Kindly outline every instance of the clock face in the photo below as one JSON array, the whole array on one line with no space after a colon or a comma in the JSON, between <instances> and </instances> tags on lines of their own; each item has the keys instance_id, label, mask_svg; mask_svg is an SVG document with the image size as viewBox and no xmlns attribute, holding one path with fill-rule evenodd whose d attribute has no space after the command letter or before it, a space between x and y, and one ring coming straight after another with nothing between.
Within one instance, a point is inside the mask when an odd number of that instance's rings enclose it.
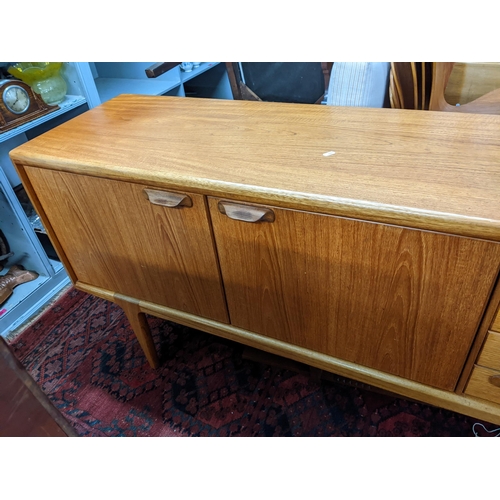
<instances>
[{"instance_id":1,"label":"clock face","mask_svg":"<svg viewBox=\"0 0 500 500\"><path fill-rule=\"evenodd\" d=\"M28 94L25 89L17 85L11 85L5 89L2 96L4 102L7 108L13 113L18 114L22 114L29 108L30 104L30 99Z\"/></svg>"}]
</instances>

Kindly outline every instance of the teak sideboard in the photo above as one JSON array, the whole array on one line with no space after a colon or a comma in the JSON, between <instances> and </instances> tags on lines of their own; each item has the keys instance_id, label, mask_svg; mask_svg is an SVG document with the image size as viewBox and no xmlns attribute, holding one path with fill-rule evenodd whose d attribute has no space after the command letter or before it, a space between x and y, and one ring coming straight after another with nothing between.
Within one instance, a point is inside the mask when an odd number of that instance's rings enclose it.
<instances>
[{"instance_id":1,"label":"teak sideboard","mask_svg":"<svg viewBox=\"0 0 500 500\"><path fill-rule=\"evenodd\" d=\"M158 367L159 361L144 314L150 314L237 341L412 398L500 425L500 318L496 318L500 300L500 116L385 109L347 108L312 105L123 95L93 109L11 151L11 158L75 287L121 305L152 367Z\"/></svg>"}]
</instances>

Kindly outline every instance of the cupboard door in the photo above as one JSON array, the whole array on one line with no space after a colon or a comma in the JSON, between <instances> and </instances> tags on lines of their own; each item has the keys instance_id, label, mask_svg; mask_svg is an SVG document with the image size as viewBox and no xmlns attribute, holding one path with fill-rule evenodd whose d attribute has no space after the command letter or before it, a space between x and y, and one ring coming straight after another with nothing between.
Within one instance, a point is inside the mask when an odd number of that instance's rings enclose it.
<instances>
[{"instance_id":1,"label":"cupboard door","mask_svg":"<svg viewBox=\"0 0 500 500\"><path fill-rule=\"evenodd\" d=\"M498 271L500 256L500 245L495 243L337 217L276 208L253 206L249 209L209 197L209 203L231 322L236 326L296 345L446 390L453 390L459 377Z\"/></svg>"},{"instance_id":2,"label":"cupboard door","mask_svg":"<svg viewBox=\"0 0 500 500\"><path fill-rule=\"evenodd\" d=\"M203 195L166 192L131 183L30 167L25 167L27 175L47 217L79 281L139 299L227 323L227 313L205 200Z\"/></svg>"}]
</instances>

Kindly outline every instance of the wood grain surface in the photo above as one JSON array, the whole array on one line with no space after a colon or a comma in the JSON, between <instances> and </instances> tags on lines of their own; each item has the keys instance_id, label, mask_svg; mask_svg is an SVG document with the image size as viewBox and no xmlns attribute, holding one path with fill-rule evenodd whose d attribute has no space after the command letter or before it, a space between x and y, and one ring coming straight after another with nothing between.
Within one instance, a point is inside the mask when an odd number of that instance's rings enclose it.
<instances>
[{"instance_id":1,"label":"wood grain surface","mask_svg":"<svg viewBox=\"0 0 500 500\"><path fill-rule=\"evenodd\" d=\"M416 381L449 390L454 389L470 348L498 271L500 254L500 244L296 211L275 209L275 222L247 223L230 219L218 210L218 199L210 198L209 203L231 322L234 326Z\"/></svg>"},{"instance_id":2,"label":"wood grain surface","mask_svg":"<svg viewBox=\"0 0 500 500\"><path fill-rule=\"evenodd\" d=\"M457 106L449 104L446 100L446 89L448 85L449 79L456 63L450 62L432 62L432 90L429 105L429 109L456 113L464 113L485 114L500 115L500 88L497 88L467 103Z\"/></svg>"},{"instance_id":3,"label":"wood grain surface","mask_svg":"<svg viewBox=\"0 0 500 500\"><path fill-rule=\"evenodd\" d=\"M128 319L131 327L132 328L151 367L155 369L160 366L160 362L149 326L144 313L140 310L137 300L133 301L124 299L120 294L115 293L113 299L115 303L121 307Z\"/></svg>"},{"instance_id":4,"label":"wood grain surface","mask_svg":"<svg viewBox=\"0 0 500 500\"><path fill-rule=\"evenodd\" d=\"M204 197L196 194L190 195L193 207L168 208L151 203L144 194L144 186L123 182L28 167L25 170L33 189L78 280L99 287L140 299L163 304L177 309L224 322L228 319Z\"/></svg>"},{"instance_id":5,"label":"wood grain surface","mask_svg":"<svg viewBox=\"0 0 500 500\"><path fill-rule=\"evenodd\" d=\"M394 62L393 66L395 74L399 83L398 89L402 98L402 102L404 102L404 109L416 109L415 96L415 83L410 62Z\"/></svg>"},{"instance_id":6,"label":"wood grain surface","mask_svg":"<svg viewBox=\"0 0 500 500\"><path fill-rule=\"evenodd\" d=\"M480 398L500 405L500 388L497 384L498 376L500 376L500 371L494 370L480 366L476 366L473 371L465 392L465 394ZM495 380L490 380L493 376Z\"/></svg>"},{"instance_id":7,"label":"wood grain surface","mask_svg":"<svg viewBox=\"0 0 500 500\"><path fill-rule=\"evenodd\" d=\"M0 437L74 437L78 435L52 403L14 355L11 349L2 336L0 339Z\"/></svg>"},{"instance_id":8,"label":"wood grain surface","mask_svg":"<svg viewBox=\"0 0 500 500\"><path fill-rule=\"evenodd\" d=\"M500 333L500 310L498 310L491 326L491 330Z\"/></svg>"},{"instance_id":9,"label":"wood grain surface","mask_svg":"<svg viewBox=\"0 0 500 500\"><path fill-rule=\"evenodd\" d=\"M500 241L500 116L390 109L350 108L297 104L179 98L173 97L123 95L85 113L13 150L10 155L17 163L122 179L136 179L145 184L180 189L243 201L267 203L279 206L402 225ZM334 155L322 156L332 150Z\"/></svg>"},{"instance_id":10,"label":"wood grain surface","mask_svg":"<svg viewBox=\"0 0 500 500\"><path fill-rule=\"evenodd\" d=\"M500 300L500 276L496 282L490 295L487 306L485 310L467 359L455 391L459 393L463 393L484 343L488 334L495 315L499 306Z\"/></svg>"},{"instance_id":11,"label":"wood grain surface","mask_svg":"<svg viewBox=\"0 0 500 500\"><path fill-rule=\"evenodd\" d=\"M500 88L500 63L496 62L456 62L451 73L445 92L445 97L447 102L452 105L459 103L464 104L468 103L494 90Z\"/></svg>"},{"instance_id":12,"label":"wood grain surface","mask_svg":"<svg viewBox=\"0 0 500 500\"><path fill-rule=\"evenodd\" d=\"M500 333L494 332L489 332L484 345L478 358L477 363L479 365L490 368L496 370L500 372Z\"/></svg>"}]
</instances>

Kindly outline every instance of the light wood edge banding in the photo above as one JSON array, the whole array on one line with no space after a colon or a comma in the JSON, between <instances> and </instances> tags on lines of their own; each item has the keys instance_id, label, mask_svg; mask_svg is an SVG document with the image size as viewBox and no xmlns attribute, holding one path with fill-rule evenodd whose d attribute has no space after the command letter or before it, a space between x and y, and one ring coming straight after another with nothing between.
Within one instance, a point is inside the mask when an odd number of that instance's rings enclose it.
<instances>
[{"instance_id":1,"label":"light wood edge banding","mask_svg":"<svg viewBox=\"0 0 500 500\"><path fill-rule=\"evenodd\" d=\"M253 347L322 369L402 396L500 425L500 406L475 398L434 388L415 382L329 356L246 331L241 329L154 304L126 297L118 294L119 300L128 300L132 303L139 305L142 312L171 321ZM114 301L115 293L78 282L77 288L105 299Z\"/></svg>"},{"instance_id":2,"label":"light wood edge banding","mask_svg":"<svg viewBox=\"0 0 500 500\"><path fill-rule=\"evenodd\" d=\"M78 164L72 165L70 161L60 162L56 159L47 160L39 159L32 161L28 158L22 159L23 165L71 173L75 175L84 175L129 182L132 177L136 184L168 190L168 189L223 198L233 202L254 203L287 209L304 210L321 214L338 216L423 230L500 242L500 225L493 225L491 220L466 217L454 214L448 214L344 198L307 194L264 187L221 182L194 177L170 176L168 170L160 175L132 169L118 168L103 171L102 166L95 166Z\"/></svg>"}]
</instances>

